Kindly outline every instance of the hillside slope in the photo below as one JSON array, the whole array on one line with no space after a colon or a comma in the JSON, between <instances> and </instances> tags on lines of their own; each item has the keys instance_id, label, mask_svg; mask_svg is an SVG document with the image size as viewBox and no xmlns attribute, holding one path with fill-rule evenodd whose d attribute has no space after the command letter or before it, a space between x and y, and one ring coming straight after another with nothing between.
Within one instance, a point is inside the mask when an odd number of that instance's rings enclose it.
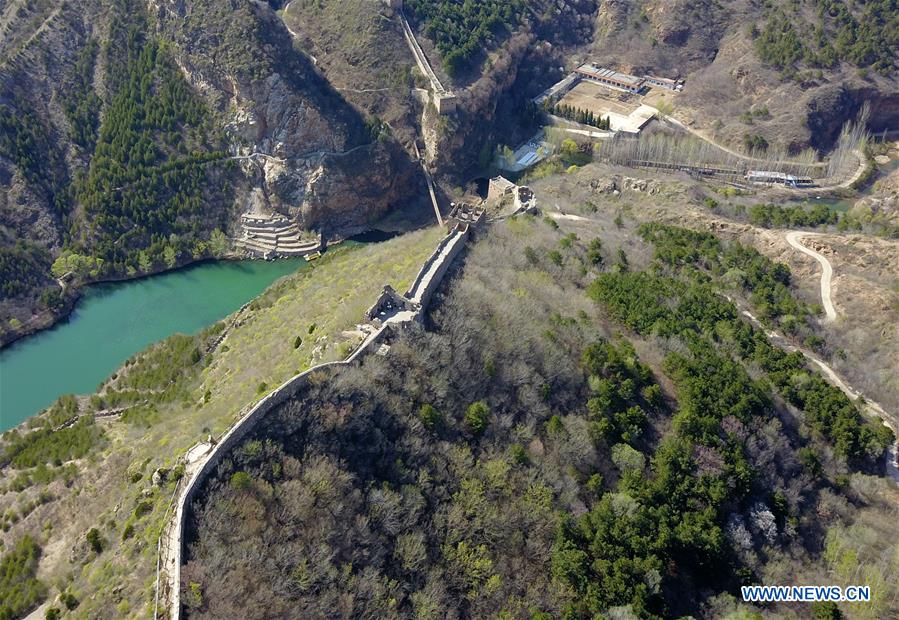
<instances>
[{"instance_id":1,"label":"hillside slope","mask_svg":"<svg viewBox=\"0 0 899 620\"><path fill-rule=\"evenodd\" d=\"M424 330L413 330L393 344L386 357L373 356L278 408L222 464L195 506L182 592L191 618L246 617L547 618L726 616L731 613L777 617L789 609L746 607L735 598L740 583L846 581L859 572L876 585L873 605L840 608L849 618L896 613L890 577L895 561L878 564L884 540L896 540L891 508L898 497L887 481L858 471L877 471L886 436L796 358L780 353L739 318L737 310L714 291L732 288L713 261L734 261L788 307L789 293L768 278L784 269L736 244L719 245L715 238L665 226L600 234L598 239L577 239L542 221L526 218L495 225L476 243ZM863 531L872 537L853 557L845 553ZM820 416L826 410L843 418L831 427Z\"/></svg>"},{"instance_id":2,"label":"hillside slope","mask_svg":"<svg viewBox=\"0 0 899 620\"><path fill-rule=\"evenodd\" d=\"M423 188L420 174L385 126L349 104L292 44L291 36L270 6L245 0L225 2L194 1L145 5L135 0L46 0L40 3L12 2L4 7L0 99L0 266L26 255L2 275L18 284L4 288L0 306L1 341L46 324L70 305L72 293L83 282L149 273L228 251L227 236L237 236L237 215L247 209L252 191L260 188L264 208L291 215L305 228L321 230L326 237L362 229L394 208L412 210ZM62 291L51 277L51 264L54 278L65 275L71 285Z\"/></svg>"},{"instance_id":3,"label":"hillside slope","mask_svg":"<svg viewBox=\"0 0 899 620\"><path fill-rule=\"evenodd\" d=\"M346 244L328 251L315 265L279 280L242 310L192 336L177 334L136 354L106 380L93 395L65 396L50 408L0 437L0 558L5 563L8 554L30 536L35 547L32 597L21 597L19 565L0 586L0 617L5 617L15 598L25 612L41 601L61 609L60 594L69 593L79 602L71 617L97 618L152 617L158 539L170 513L172 494L185 467L181 460L191 447L221 433L265 393L311 365L343 358L359 338L347 335L387 282L401 291L408 287L444 232L435 228L405 234L382 243L359 246ZM88 532L95 527L97 545L89 543ZM16 596L7 596L6 585L16 589ZM79 415L77 424L63 424Z\"/></svg>"}]
</instances>

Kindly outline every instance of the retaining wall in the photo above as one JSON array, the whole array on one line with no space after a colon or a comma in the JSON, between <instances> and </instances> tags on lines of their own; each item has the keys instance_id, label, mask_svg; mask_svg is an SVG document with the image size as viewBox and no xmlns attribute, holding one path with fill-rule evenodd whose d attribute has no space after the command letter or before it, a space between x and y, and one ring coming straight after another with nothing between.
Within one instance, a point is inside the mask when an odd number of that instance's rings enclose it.
<instances>
[{"instance_id":1,"label":"retaining wall","mask_svg":"<svg viewBox=\"0 0 899 620\"><path fill-rule=\"evenodd\" d=\"M453 231L442 239L434 251L423 264L415 279L403 296L410 300L414 296L416 291L421 285L424 278L433 265L439 258L443 250L448 244L452 242L457 231Z\"/></svg>"}]
</instances>

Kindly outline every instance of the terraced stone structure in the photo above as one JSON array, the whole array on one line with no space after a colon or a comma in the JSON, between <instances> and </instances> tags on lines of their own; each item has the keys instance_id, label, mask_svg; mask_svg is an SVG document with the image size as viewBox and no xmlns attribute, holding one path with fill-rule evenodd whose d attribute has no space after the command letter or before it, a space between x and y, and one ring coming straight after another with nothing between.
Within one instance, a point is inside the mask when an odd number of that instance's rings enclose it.
<instances>
[{"instance_id":1,"label":"terraced stone structure","mask_svg":"<svg viewBox=\"0 0 899 620\"><path fill-rule=\"evenodd\" d=\"M248 213L241 216L241 221L243 228L243 235L236 243L252 255L259 256L266 259L280 257L292 257L303 256L322 250L322 238L319 234L317 239L304 239L303 234L296 222L280 215L269 215L257 213Z\"/></svg>"}]
</instances>

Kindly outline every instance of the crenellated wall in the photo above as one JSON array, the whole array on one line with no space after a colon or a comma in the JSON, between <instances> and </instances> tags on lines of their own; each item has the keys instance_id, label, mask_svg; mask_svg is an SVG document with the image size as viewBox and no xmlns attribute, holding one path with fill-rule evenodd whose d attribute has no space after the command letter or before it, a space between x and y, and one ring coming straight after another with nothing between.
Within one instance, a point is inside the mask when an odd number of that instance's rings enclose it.
<instances>
[{"instance_id":1,"label":"crenellated wall","mask_svg":"<svg viewBox=\"0 0 899 620\"><path fill-rule=\"evenodd\" d=\"M410 300L414 296L414 292L420 287L422 281L432 266L438 259L442 251L453 239L455 232L454 230L440 241L434 252L426 259L419 271L415 279L403 296Z\"/></svg>"},{"instance_id":2,"label":"crenellated wall","mask_svg":"<svg viewBox=\"0 0 899 620\"><path fill-rule=\"evenodd\" d=\"M419 304L413 318L405 318L400 321L389 321L374 332L345 360L326 363L315 366L291 378L255 404L252 409L232 426L206 456L202 464L190 476L176 500L173 527L168 533L166 549L174 552L174 558L168 557L163 568L167 570L168 602L166 606L170 618L180 618L181 605L180 599L181 566L184 553L184 534L188 510L204 479L213 472L224 456L242 440L268 412L290 399L309 385L309 377L314 373L323 371L332 373L355 362L368 352L377 349L392 329L399 329L422 314L452 262L464 247L470 231L469 225L456 227L442 239L433 253L425 262L409 291L404 297Z\"/></svg>"},{"instance_id":3,"label":"crenellated wall","mask_svg":"<svg viewBox=\"0 0 899 620\"><path fill-rule=\"evenodd\" d=\"M428 269L417 283L417 287L412 290L411 300L421 306L422 310L427 307L431 297L439 286L451 263L465 246L470 230L468 226L457 227L433 258Z\"/></svg>"}]
</instances>

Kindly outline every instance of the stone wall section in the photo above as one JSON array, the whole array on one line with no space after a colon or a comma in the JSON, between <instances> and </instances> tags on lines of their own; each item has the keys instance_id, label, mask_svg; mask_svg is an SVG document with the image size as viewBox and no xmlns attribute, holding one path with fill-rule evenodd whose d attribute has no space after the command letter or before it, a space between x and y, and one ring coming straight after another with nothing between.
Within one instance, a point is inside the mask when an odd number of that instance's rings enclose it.
<instances>
[{"instance_id":1,"label":"stone wall section","mask_svg":"<svg viewBox=\"0 0 899 620\"><path fill-rule=\"evenodd\" d=\"M184 535L189 508L204 480L213 472L224 456L246 436L267 413L296 395L308 386L311 374L324 371L332 373L343 367L353 364L370 351L377 351L392 332L403 328L414 320L420 320L431 297L438 287L452 262L464 247L470 233L470 225L457 225L440 243L422 267L412 286L404 297L414 303L415 311L393 318L382 324L345 360L319 364L291 378L256 403L251 410L230 428L187 476L187 482L177 496L173 520L170 528L163 534L160 544L160 567L165 575L162 595L169 618L181 618L180 590L182 561L184 554Z\"/></svg>"}]
</instances>

